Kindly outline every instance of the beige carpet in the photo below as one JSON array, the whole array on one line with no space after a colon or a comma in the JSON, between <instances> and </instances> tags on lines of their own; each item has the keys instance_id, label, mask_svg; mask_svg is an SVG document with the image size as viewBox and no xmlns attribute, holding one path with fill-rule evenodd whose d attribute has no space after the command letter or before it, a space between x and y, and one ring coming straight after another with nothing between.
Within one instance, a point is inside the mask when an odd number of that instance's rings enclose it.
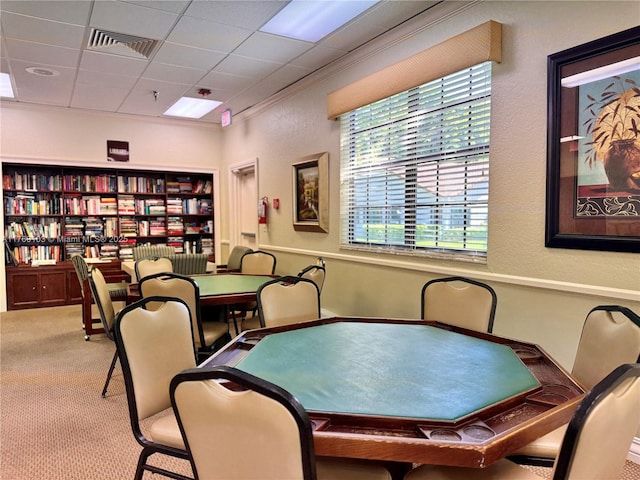
<instances>
[{"instance_id":1,"label":"beige carpet","mask_svg":"<svg viewBox=\"0 0 640 480\"><path fill-rule=\"evenodd\" d=\"M80 321L80 306L73 306L5 312L0 316L0 480L109 480L132 479L141 447L135 441L131 432L121 369L117 367L106 398L101 398L100 394L115 345L103 335L94 335L86 343ZM188 462L157 456L153 463L191 475ZM629 462L622 480L640 480L640 466ZM535 468L538 474L550 479L550 469ZM145 472L145 480L165 478Z\"/></svg>"}]
</instances>

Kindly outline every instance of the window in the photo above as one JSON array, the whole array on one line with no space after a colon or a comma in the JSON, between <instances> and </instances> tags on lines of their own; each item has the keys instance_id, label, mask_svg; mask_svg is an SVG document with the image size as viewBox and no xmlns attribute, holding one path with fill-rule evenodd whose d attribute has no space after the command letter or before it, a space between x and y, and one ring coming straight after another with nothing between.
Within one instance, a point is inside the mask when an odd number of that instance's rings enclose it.
<instances>
[{"instance_id":1,"label":"window","mask_svg":"<svg viewBox=\"0 0 640 480\"><path fill-rule=\"evenodd\" d=\"M486 62L362 107L341 115L341 242L343 247L386 252L444 256L449 254L469 260L485 260L487 249L487 237L491 76L491 62Z\"/></svg>"}]
</instances>

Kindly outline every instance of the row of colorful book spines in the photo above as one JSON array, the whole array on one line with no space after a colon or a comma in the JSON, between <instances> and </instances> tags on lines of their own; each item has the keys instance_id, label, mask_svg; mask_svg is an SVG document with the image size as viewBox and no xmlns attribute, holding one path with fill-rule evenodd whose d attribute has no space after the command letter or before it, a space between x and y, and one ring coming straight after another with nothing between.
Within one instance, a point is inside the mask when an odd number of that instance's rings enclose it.
<instances>
[{"instance_id":1,"label":"row of colorful book spines","mask_svg":"<svg viewBox=\"0 0 640 480\"><path fill-rule=\"evenodd\" d=\"M62 204L60 199L38 200L29 198L5 197L4 202L4 212L8 215L42 215L59 214L62 210Z\"/></svg>"},{"instance_id":2,"label":"row of colorful book spines","mask_svg":"<svg viewBox=\"0 0 640 480\"><path fill-rule=\"evenodd\" d=\"M61 256L62 250L60 245L32 245L30 246L17 246L13 248L12 252L16 260L20 263L28 263L34 260L52 260L61 261Z\"/></svg>"},{"instance_id":3,"label":"row of colorful book spines","mask_svg":"<svg viewBox=\"0 0 640 480\"><path fill-rule=\"evenodd\" d=\"M10 239L17 239L26 237L29 238L54 238L60 235L60 222L52 222L47 224L19 223L13 222L5 227L5 238Z\"/></svg>"}]
</instances>

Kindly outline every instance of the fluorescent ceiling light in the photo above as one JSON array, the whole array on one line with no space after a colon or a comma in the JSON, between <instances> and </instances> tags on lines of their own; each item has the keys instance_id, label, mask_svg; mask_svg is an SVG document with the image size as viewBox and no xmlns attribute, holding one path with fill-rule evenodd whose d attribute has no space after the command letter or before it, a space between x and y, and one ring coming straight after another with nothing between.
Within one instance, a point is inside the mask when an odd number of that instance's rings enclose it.
<instances>
[{"instance_id":1,"label":"fluorescent ceiling light","mask_svg":"<svg viewBox=\"0 0 640 480\"><path fill-rule=\"evenodd\" d=\"M0 96L2 97L15 98L12 86L11 81L10 75L6 73L0 73Z\"/></svg>"},{"instance_id":2,"label":"fluorescent ceiling light","mask_svg":"<svg viewBox=\"0 0 640 480\"><path fill-rule=\"evenodd\" d=\"M574 87L619 75L640 69L640 57L636 57L608 65L607 65L566 77L561 80L561 86L570 88Z\"/></svg>"},{"instance_id":3,"label":"fluorescent ceiling light","mask_svg":"<svg viewBox=\"0 0 640 480\"><path fill-rule=\"evenodd\" d=\"M293 0L262 27L260 31L279 35L309 42L316 42L337 29L375 4L377 0L346 0L339 1Z\"/></svg>"},{"instance_id":4,"label":"fluorescent ceiling light","mask_svg":"<svg viewBox=\"0 0 640 480\"><path fill-rule=\"evenodd\" d=\"M182 97L167 110L164 113L164 115L190 118L200 118L222 104L222 102L210 100L188 97Z\"/></svg>"}]
</instances>

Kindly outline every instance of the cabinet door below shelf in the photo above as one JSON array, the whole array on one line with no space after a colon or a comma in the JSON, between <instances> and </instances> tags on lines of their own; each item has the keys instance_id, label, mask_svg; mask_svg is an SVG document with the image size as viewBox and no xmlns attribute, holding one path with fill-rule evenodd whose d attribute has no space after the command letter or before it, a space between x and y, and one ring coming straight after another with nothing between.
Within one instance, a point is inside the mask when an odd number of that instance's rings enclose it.
<instances>
[{"instance_id":1,"label":"cabinet door below shelf","mask_svg":"<svg viewBox=\"0 0 640 480\"><path fill-rule=\"evenodd\" d=\"M8 279L8 296L9 308L25 308L38 306L40 295L38 287L39 283L39 274L36 272L22 272L11 274Z\"/></svg>"},{"instance_id":2,"label":"cabinet door below shelf","mask_svg":"<svg viewBox=\"0 0 640 480\"><path fill-rule=\"evenodd\" d=\"M44 272L40 272L40 305L44 306L63 305L67 302L66 282L66 275L65 271Z\"/></svg>"}]
</instances>

